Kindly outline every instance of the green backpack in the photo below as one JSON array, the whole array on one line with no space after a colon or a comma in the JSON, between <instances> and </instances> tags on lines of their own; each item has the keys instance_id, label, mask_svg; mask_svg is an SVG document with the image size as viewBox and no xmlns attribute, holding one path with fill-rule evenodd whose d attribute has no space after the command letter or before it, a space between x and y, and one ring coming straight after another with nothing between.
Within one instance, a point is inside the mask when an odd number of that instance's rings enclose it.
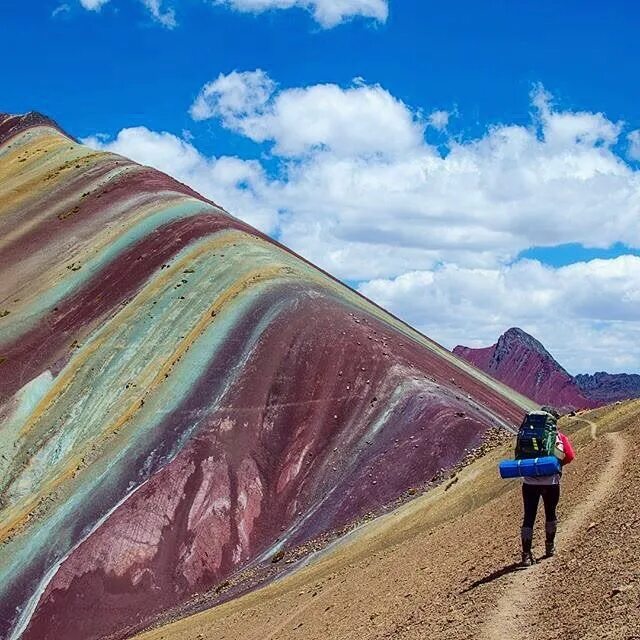
<instances>
[{"instance_id":1,"label":"green backpack","mask_svg":"<svg viewBox=\"0 0 640 640\"><path fill-rule=\"evenodd\" d=\"M521 425L517 436L515 454L515 459L523 459L541 457L554 455L556 439L558 432L556 418L550 414L543 411L534 411L526 415Z\"/></svg>"}]
</instances>

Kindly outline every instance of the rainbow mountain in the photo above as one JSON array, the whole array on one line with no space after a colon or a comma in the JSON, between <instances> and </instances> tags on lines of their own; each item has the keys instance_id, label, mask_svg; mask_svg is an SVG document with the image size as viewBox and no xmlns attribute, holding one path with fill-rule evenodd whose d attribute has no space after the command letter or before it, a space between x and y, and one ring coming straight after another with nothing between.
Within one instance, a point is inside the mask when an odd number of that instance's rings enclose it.
<instances>
[{"instance_id":1,"label":"rainbow mountain","mask_svg":"<svg viewBox=\"0 0 640 640\"><path fill-rule=\"evenodd\" d=\"M168 617L181 616L198 597L201 606L214 606L236 575L258 570L280 553L337 530L456 466L492 427L511 429L531 402L460 359L317 268L170 177L119 156L84 147L44 116L33 114L0 118L0 637L13 640L125 638Z\"/></svg>"}]
</instances>

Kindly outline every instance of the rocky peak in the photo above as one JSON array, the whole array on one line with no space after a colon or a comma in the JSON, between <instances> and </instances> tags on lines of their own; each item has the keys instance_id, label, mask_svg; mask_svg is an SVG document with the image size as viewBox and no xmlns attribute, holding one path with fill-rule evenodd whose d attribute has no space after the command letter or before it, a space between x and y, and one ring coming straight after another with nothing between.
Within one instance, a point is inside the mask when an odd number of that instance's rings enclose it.
<instances>
[{"instance_id":1,"label":"rocky peak","mask_svg":"<svg viewBox=\"0 0 640 640\"><path fill-rule=\"evenodd\" d=\"M490 347L475 349L459 346L454 349L454 353L461 357L527 396L542 404L550 404L558 407L573 408L582 408L590 405L589 401L584 395L570 374L561 366L538 340L518 327L512 327L499 337L497 342Z\"/></svg>"},{"instance_id":2,"label":"rocky peak","mask_svg":"<svg viewBox=\"0 0 640 640\"><path fill-rule=\"evenodd\" d=\"M521 347L539 354L545 358L554 360L550 353L545 348L542 343L523 330L517 327L512 327L500 336L495 346L495 357L498 362L507 354L515 348ZM561 369L563 368L558 364Z\"/></svg>"}]
</instances>

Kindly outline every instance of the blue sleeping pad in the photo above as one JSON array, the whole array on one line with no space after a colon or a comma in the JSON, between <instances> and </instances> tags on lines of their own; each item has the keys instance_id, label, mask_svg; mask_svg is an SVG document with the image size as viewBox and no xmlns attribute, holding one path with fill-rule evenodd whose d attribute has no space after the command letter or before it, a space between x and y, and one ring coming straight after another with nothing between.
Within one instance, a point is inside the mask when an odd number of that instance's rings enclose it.
<instances>
[{"instance_id":1,"label":"blue sleeping pad","mask_svg":"<svg viewBox=\"0 0 640 640\"><path fill-rule=\"evenodd\" d=\"M504 460L500 462L499 467L500 475L502 479L521 477L532 477L552 475L561 472L561 467L560 460L554 456L547 456L543 457L515 460Z\"/></svg>"}]
</instances>

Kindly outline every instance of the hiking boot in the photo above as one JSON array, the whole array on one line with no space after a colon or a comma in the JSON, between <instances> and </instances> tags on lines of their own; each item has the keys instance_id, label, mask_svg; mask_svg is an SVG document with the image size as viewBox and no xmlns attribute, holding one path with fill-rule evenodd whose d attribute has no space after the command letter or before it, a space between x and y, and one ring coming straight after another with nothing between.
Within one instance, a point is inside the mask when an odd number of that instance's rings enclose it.
<instances>
[{"instance_id":1,"label":"hiking boot","mask_svg":"<svg viewBox=\"0 0 640 640\"><path fill-rule=\"evenodd\" d=\"M536 561L531 551L526 551L522 553L522 557L521 566L524 567L528 567L534 565Z\"/></svg>"},{"instance_id":2,"label":"hiking boot","mask_svg":"<svg viewBox=\"0 0 640 640\"><path fill-rule=\"evenodd\" d=\"M557 528L557 521L548 521L545 525L546 540L545 541L545 557L548 558L553 557L555 551L555 547L554 542L556 534Z\"/></svg>"}]
</instances>

